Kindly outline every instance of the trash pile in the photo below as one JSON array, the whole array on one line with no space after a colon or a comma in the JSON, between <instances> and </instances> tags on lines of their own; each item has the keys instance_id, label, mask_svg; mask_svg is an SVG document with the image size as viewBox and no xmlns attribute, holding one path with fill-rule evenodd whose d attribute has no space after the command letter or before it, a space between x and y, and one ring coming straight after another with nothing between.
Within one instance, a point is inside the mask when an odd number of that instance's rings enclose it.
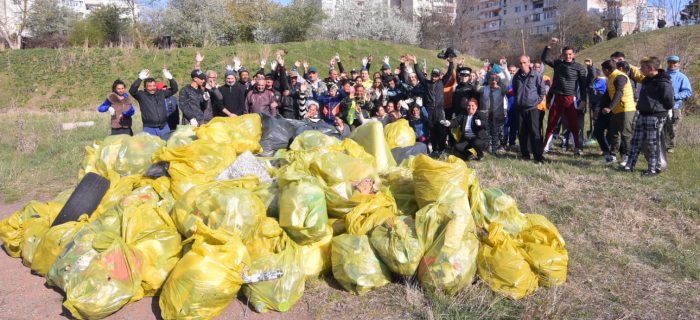
<instances>
[{"instance_id":1,"label":"trash pile","mask_svg":"<svg viewBox=\"0 0 700 320\"><path fill-rule=\"evenodd\" d=\"M416 141L406 121L383 127L377 122L366 123L343 141L317 130L298 130L303 123L278 124L285 120L254 114L231 118L217 118L202 127L179 126L167 142L148 135L110 136L87 147L79 175L80 183L47 203L33 201L0 223L0 237L8 254L22 259L23 264L66 293L65 307L78 319L100 319L145 296L158 296L164 319L213 318L221 313L241 291L257 312L290 310L304 293L305 279L330 272L343 288L360 295L390 283L393 275L416 276L423 288L453 294L472 284L477 276L494 291L512 299L524 298L541 286L561 285L566 279L568 256L565 243L555 226L542 215L520 213L514 199L497 189L481 189L475 171L451 155L446 161L435 160L412 149ZM399 165L394 155L399 148L403 150Z\"/></svg>"}]
</instances>

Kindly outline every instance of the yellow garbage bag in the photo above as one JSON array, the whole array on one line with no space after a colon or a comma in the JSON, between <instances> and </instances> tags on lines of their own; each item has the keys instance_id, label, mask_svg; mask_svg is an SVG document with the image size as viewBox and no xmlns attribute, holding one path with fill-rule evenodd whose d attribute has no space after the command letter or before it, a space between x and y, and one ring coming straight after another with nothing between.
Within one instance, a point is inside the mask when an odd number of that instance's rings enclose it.
<instances>
[{"instance_id":1,"label":"yellow garbage bag","mask_svg":"<svg viewBox=\"0 0 700 320\"><path fill-rule=\"evenodd\" d=\"M384 127L385 137L388 145L390 149L398 147L409 147L415 145L416 137L415 132L410 126L406 119L400 119L387 125Z\"/></svg>"},{"instance_id":2,"label":"yellow garbage bag","mask_svg":"<svg viewBox=\"0 0 700 320\"><path fill-rule=\"evenodd\" d=\"M70 221L60 225L52 227L46 232L40 241L33 258L31 269L41 276L45 276L49 271L56 259L63 251L72 240L76 233L88 223L88 219L87 215L82 215L78 221Z\"/></svg>"},{"instance_id":3,"label":"yellow garbage bag","mask_svg":"<svg viewBox=\"0 0 700 320\"><path fill-rule=\"evenodd\" d=\"M416 235L414 219L409 216L393 216L386 220L372 231L369 239L372 246L376 251L379 257L393 273L405 276L411 276L415 273L417 269L424 251Z\"/></svg>"},{"instance_id":4,"label":"yellow garbage bag","mask_svg":"<svg viewBox=\"0 0 700 320\"><path fill-rule=\"evenodd\" d=\"M31 217L24 225L24 234L21 241L21 253L23 265L27 267L31 267L34 255L41 240L64 205L64 203L58 202L49 202L45 204L40 204L32 206L33 211L34 211Z\"/></svg>"},{"instance_id":5,"label":"yellow garbage bag","mask_svg":"<svg viewBox=\"0 0 700 320\"><path fill-rule=\"evenodd\" d=\"M235 148L230 144L216 144L209 141L201 140L197 140L189 144L175 148L164 148L154 154L154 162L162 161L169 162L169 167L168 172L171 177L171 190L173 197L177 200L185 194L192 187L213 181L219 174L235 160L237 154Z\"/></svg>"},{"instance_id":6,"label":"yellow garbage bag","mask_svg":"<svg viewBox=\"0 0 700 320\"><path fill-rule=\"evenodd\" d=\"M59 212L53 212L47 205L37 201L30 201L20 210L0 221L0 238L5 249L9 255L16 258L20 257L23 243L23 239L30 239L25 234L28 227L36 223L40 225L46 225L47 221L49 226ZM36 243L39 239L31 239L32 243Z\"/></svg>"},{"instance_id":7,"label":"yellow garbage bag","mask_svg":"<svg viewBox=\"0 0 700 320\"><path fill-rule=\"evenodd\" d=\"M414 215L419 209L418 205L415 199L415 193L413 177L413 172L411 168L402 165L398 167L392 167L381 173L382 184L388 187L392 196L395 200L400 214L407 215Z\"/></svg>"},{"instance_id":8,"label":"yellow garbage bag","mask_svg":"<svg viewBox=\"0 0 700 320\"><path fill-rule=\"evenodd\" d=\"M133 249L139 252L143 258L142 277L142 285L145 295L152 296L156 294L179 259L181 254L181 245L182 239L170 216L163 208L159 207L160 199L156 192L151 187L144 187L136 190L122 202L122 229L121 235L126 243Z\"/></svg>"},{"instance_id":9,"label":"yellow garbage bag","mask_svg":"<svg viewBox=\"0 0 700 320\"><path fill-rule=\"evenodd\" d=\"M166 144L166 148L175 148L186 145L193 142L197 137L195 130L196 127L189 125L178 125L175 131L172 132Z\"/></svg>"},{"instance_id":10,"label":"yellow garbage bag","mask_svg":"<svg viewBox=\"0 0 700 320\"><path fill-rule=\"evenodd\" d=\"M141 180L141 176L134 175L130 176L122 177L114 171L108 171L105 177L110 180L110 186L96 209L90 217L90 220L98 219L104 212L114 207L119 205L123 198L129 195L137 186Z\"/></svg>"},{"instance_id":11,"label":"yellow garbage bag","mask_svg":"<svg viewBox=\"0 0 700 320\"><path fill-rule=\"evenodd\" d=\"M249 275L282 270L283 276L277 279L246 284L243 288L244 293L253 307L258 312L265 312L270 309L282 312L289 311L303 295L305 282L305 260L302 249L293 242L281 228L275 219L267 218L259 224L251 240L246 243L252 262L248 271Z\"/></svg>"},{"instance_id":12,"label":"yellow garbage bag","mask_svg":"<svg viewBox=\"0 0 700 320\"><path fill-rule=\"evenodd\" d=\"M99 153L103 142L98 140L93 142L92 144L85 147L85 155L81 163L78 177L79 181L85 174L89 172L93 172L98 173L97 164L99 157Z\"/></svg>"},{"instance_id":13,"label":"yellow garbage bag","mask_svg":"<svg viewBox=\"0 0 700 320\"><path fill-rule=\"evenodd\" d=\"M466 230L473 233L476 227L471 214L467 196L463 189L448 183L436 200L436 201L424 207L417 212L415 216L416 228L416 234L423 248L426 249L430 248L436 238L442 231L448 221L457 217L465 217L467 225Z\"/></svg>"},{"instance_id":14,"label":"yellow garbage bag","mask_svg":"<svg viewBox=\"0 0 700 320\"><path fill-rule=\"evenodd\" d=\"M413 164L414 166L413 176L415 188L415 196L419 207L421 208L435 201L447 184L452 184L456 185L469 194L470 188L473 184L478 183L475 171L467 167L466 163L457 157L451 156L445 161L435 160L426 155L421 154L416 157Z\"/></svg>"},{"instance_id":15,"label":"yellow garbage bag","mask_svg":"<svg viewBox=\"0 0 700 320\"><path fill-rule=\"evenodd\" d=\"M397 211L396 204L389 191L385 189L374 195L368 195L357 193L350 199L358 203L349 213L345 215L345 223L348 233L356 235L364 235L368 233L377 226L381 224L387 219L396 215Z\"/></svg>"},{"instance_id":16,"label":"yellow garbage bag","mask_svg":"<svg viewBox=\"0 0 700 320\"><path fill-rule=\"evenodd\" d=\"M326 225L326 235L318 241L310 244L301 246L302 254L304 258L304 272L307 277L317 277L322 274L331 269L331 242L334 235L332 226L330 223Z\"/></svg>"},{"instance_id":17,"label":"yellow garbage bag","mask_svg":"<svg viewBox=\"0 0 700 320\"><path fill-rule=\"evenodd\" d=\"M343 288L356 294L362 295L374 289L384 286L390 282L391 275L389 270L379 258L377 258L372 248L366 235L360 235L344 234L333 238L332 242L331 251L332 269L334 277Z\"/></svg>"},{"instance_id":18,"label":"yellow garbage bag","mask_svg":"<svg viewBox=\"0 0 700 320\"><path fill-rule=\"evenodd\" d=\"M482 244L479 249L477 260L477 271L481 279L488 284L491 289L500 294L513 299L520 299L534 292L538 286L538 277L532 271L529 264L521 254L517 244L504 229L499 223L495 222L489 225L488 236L482 239Z\"/></svg>"},{"instance_id":19,"label":"yellow garbage bag","mask_svg":"<svg viewBox=\"0 0 700 320\"><path fill-rule=\"evenodd\" d=\"M517 240L522 243L521 253L532 268L538 274L539 280L539 284L548 287L562 284L566 282L568 259L568 254L564 240L554 225L544 216L537 214L526 214L527 221L522 230L518 235Z\"/></svg>"},{"instance_id":20,"label":"yellow garbage bag","mask_svg":"<svg viewBox=\"0 0 700 320\"><path fill-rule=\"evenodd\" d=\"M329 218L328 223L328 225L332 227L333 231L333 236L336 236L347 232L347 227L346 227L344 218L339 219L337 218Z\"/></svg>"},{"instance_id":21,"label":"yellow garbage bag","mask_svg":"<svg viewBox=\"0 0 700 320\"><path fill-rule=\"evenodd\" d=\"M200 224L196 222L204 222L201 225L213 229L226 229L236 234L245 241L251 236L257 225L266 215L266 209L263 203L251 190L240 188L240 182L233 180L226 181L215 181L192 188L174 205L171 215L175 224L182 235L189 238L195 233Z\"/></svg>"},{"instance_id":22,"label":"yellow garbage bag","mask_svg":"<svg viewBox=\"0 0 700 320\"><path fill-rule=\"evenodd\" d=\"M242 275L243 269L251 263L248 252L238 236L225 230L209 230L204 227L197 229L197 233L182 244L186 246L191 244L191 248L178 262L164 284L160 294L159 305L164 319L213 319L223 312L236 296L243 282Z\"/></svg>"},{"instance_id":23,"label":"yellow garbage bag","mask_svg":"<svg viewBox=\"0 0 700 320\"><path fill-rule=\"evenodd\" d=\"M112 135L106 137L101 141L96 141L93 145L95 154L94 156L90 154L91 151L86 149L86 156L83 163L84 169L81 173L84 174L88 172L94 172L101 175L105 175L107 171L114 170L121 148L131 137L127 135ZM94 164L90 162L94 160ZM89 170L95 170L93 171L87 171Z\"/></svg>"},{"instance_id":24,"label":"yellow garbage bag","mask_svg":"<svg viewBox=\"0 0 700 320\"><path fill-rule=\"evenodd\" d=\"M424 289L441 291L451 295L455 294L471 284L477 269L477 257L479 246L479 240L473 232L469 231L471 216L460 215L448 221L442 232L435 240L432 246L428 249L420 262L418 270L418 276Z\"/></svg>"},{"instance_id":25,"label":"yellow garbage bag","mask_svg":"<svg viewBox=\"0 0 700 320\"><path fill-rule=\"evenodd\" d=\"M489 188L482 191L485 198L487 210L485 216L487 222L497 222L502 225L507 232L513 237L516 237L527 221L526 216L520 212L514 199L506 194L501 189L495 188Z\"/></svg>"},{"instance_id":26,"label":"yellow garbage bag","mask_svg":"<svg viewBox=\"0 0 700 320\"><path fill-rule=\"evenodd\" d=\"M115 237L111 244L94 259L77 280L76 283L70 285L66 293L66 300L63 305L71 312L72 316L78 319L101 319L119 310L126 304L140 300L143 296L141 285L141 257L119 237Z\"/></svg>"},{"instance_id":27,"label":"yellow garbage bag","mask_svg":"<svg viewBox=\"0 0 700 320\"><path fill-rule=\"evenodd\" d=\"M260 141L262 133L262 126L259 114L247 114L236 117L216 117L209 122L195 129L198 138L205 141L209 141L218 144L228 144L232 146L237 154L247 151L254 153L259 153L263 151L260 145Z\"/></svg>"},{"instance_id":28,"label":"yellow garbage bag","mask_svg":"<svg viewBox=\"0 0 700 320\"><path fill-rule=\"evenodd\" d=\"M292 171L288 171L282 176L278 180L280 190L279 205L279 224L297 244L304 245L313 243L323 238L327 235L326 223L328 219L326 204L325 193L321 183L317 178L300 172Z\"/></svg>"},{"instance_id":29,"label":"yellow garbage bag","mask_svg":"<svg viewBox=\"0 0 700 320\"><path fill-rule=\"evenodd\" d=\"M165 141L158 137L143 132L137 134L126 140L120 149L115 163L113 167L116 172L123 176L143 174L153 163L151 159L154 153L165 145Z\"/></svg>"},{"instance_id":30,"label":"yellow garbage bag","mask_svg":"<svg viewBox=\"0 0 700 320\"><path fill-rule=\"evenodd\" d=\"M92 262L100 253L97 248L103 249L109 246L119 235L122 218L120 211L115 208L109 210L97 219L89 223L76 233L71 243L67 245L65 250L57 257L46 277L48 284L59 288L66 292L74 285L80 282L84 278L85 270L90 266Z\"/></svg>"},{"instance_id":31,"label":"yellow garbage bag","mask_svg":"<svg viewBox=\"0 0 700 320\"><path fill-rule=\"evenodd\" d=\"M375 121L369 121L356 128L349 138L356 142L363 147L365 151L373 156L374 160L373 164L376 169L381 171L397 165L394 159L389 146L384 136L384 131L382 123Z\"/></svg>"},{"instance_id":32,"label":"yellow garbage bag","mask_svg":"<svg viewBox=\"0 0 700 320\"><path fill-rule=\"evenodd\" d=\"M289 150L286 154L286 160L290 163L297 161L306 162L310 162L315 155L324 153L329 151L332 149L336 149L340 148L341 142L336 138L324 134L318 131L312 130L305 131L296 137L290 145Z\"/></svg>"}]
</instances>

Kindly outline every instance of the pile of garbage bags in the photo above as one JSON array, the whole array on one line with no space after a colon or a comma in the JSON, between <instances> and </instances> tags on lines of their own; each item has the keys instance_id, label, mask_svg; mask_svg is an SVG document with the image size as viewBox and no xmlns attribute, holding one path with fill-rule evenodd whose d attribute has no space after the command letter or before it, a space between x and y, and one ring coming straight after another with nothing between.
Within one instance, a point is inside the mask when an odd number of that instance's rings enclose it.
<instances>
[{"instance_id":1,"label":"pile of garbage bags","mask_svg":"<svg viewBox=\"0 0 700 320\"><path fill-rule=\"evenodd\" d=\"M48 203L33 201L0 223L0 238L6 251L67 295L64 305L77 319L100 319L145 296L158 296L164 319L213 318L220 314L240 292L257 312L290 310L304 293L305 279L330 273L344 289L361 295L392 282L392 275L417 278L424 289L454 294L480 279L498 294L519 300L542 286L560 285L566 281L568 255L565 243L555 226L542 215L520 213L514 200L499 189L481 189L475 171L453 156L442 162L421 154L409 156L398 164L391 151L416 144L407 123L398 122L384 129L377 121L360 126L349 139L341 140L317 130L295 130L298 123L279 124L281 120L252 114L233 118L218 118L200 127L180 126L167 142L148 135L110 136L87 147L78 178L92 172L110 181L105 194L88 195L98 204L93 212L83 212L64 224L51 225L74 191L67 190Z\"/></svg>"}]
</instances>

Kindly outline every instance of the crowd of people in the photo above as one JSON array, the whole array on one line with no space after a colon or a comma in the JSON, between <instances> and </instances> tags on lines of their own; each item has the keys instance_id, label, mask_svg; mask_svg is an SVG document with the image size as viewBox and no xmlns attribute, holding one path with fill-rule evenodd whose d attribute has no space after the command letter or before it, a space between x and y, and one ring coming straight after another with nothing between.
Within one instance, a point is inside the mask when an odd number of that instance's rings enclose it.
<instances>
[{"instance_id":1,"label":"crowd of people","mask_svg":"<svg viewBox=\"0 0 700 320\"><path fill-rule=\"evenodd\" d=\"M385 56L378 71L371 73L373 56L363 57L357 69L346 70L339 54L330 59L328 77L322 78L318 68L297 60L289 68L279 52L266 74L267 61L262 60L254 72L245 68L237 57L227 67L220 85L217 71L201 69L204 57L197 53L190 83L180 89L167 68L162 71L167 83L155 81L148 70L142 70L127 92L123 80L115 80L110 95L98 109L111 115L112 134L132 134L133 99L138 102L145 132L165 138L180 124L202 125L217 117L234 117L249 113L261 113L333 127L335 136L346 139L355 128L369 121L378 121L385 125L404 118L415 131L417 143L423 143L434 158L448 152L469 160L482 160L487 152L498 156L511 150L520 153L521 158L543 163L545 154L554 148L555 137L562 137L562 147L573 145L574 155L580 156L584 145L595 137L607 165L619 162L621 170L632 171L642 150L650 165L643 175L654 176L667 167L667 152L672 152L683 102L693 94L688 78L680 72L680 58L674 55L667 58L667 70L662 69L660 58L654 57L642 58L639 68L629 64L621 52L614 53L597 68L589 58L579 65L573 48L564 46L556 57L549 53L560 42L553 37L536 62L523 54L515 65L509 65L503 56L498 63L488 63L476 70L468 67L453 49L449 48L437 56L446 61L446 71L436 68L426 72L413 54L401 56L396 67L392 68L390 58ZM591 119L590 130L584 134L586 111ZM553 77L545 76L545 65L553 69ZM543 125L548 110L546 131Z\"/></svg>"}]
</instances>

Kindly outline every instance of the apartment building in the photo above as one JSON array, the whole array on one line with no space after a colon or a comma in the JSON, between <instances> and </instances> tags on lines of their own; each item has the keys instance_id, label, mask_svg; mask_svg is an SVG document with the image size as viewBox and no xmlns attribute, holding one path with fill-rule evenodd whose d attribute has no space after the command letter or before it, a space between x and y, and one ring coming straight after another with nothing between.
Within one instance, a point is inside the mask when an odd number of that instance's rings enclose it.
<instances>
[{"instance_id":1,"label":"apartment building","mask_svg":"<svg viewBox=\"0 0 700 320\"><path fill-rule=\"evenodd\" d=\"M366 3L371 2L376 3L380 3L388 7L392 7L402 10L400 11L414 18L414 19L420 17L426 13L431 13L446 14L454 21L456 14L456 0L316 0L317 6L325 13L332 18L335 15L336 7L346 1L355 1L359 3Z\"/></svg>"},{"instance_id":2,"label":"apartment building","mask_svg":"<svg viewBox=\"0 0 700 320\"><path fill-rule=\"evenodd\" d=\"M489 41L496 41L504 38L507 32L520 30L531 35L549 34L557 29L558 24L562 23L562 19L569 10L576 11L595 11L605 16L609 10L614 16L622 34L631 33L638 24L638 0L614 0L617 4L612 10L608 9L609 3L614 1L594 0L459 0L457 7L457 17L456 22L460 25L463 32L463 38L468 40L472 43L483 43Z\"/></svg>"}]
</instances>

